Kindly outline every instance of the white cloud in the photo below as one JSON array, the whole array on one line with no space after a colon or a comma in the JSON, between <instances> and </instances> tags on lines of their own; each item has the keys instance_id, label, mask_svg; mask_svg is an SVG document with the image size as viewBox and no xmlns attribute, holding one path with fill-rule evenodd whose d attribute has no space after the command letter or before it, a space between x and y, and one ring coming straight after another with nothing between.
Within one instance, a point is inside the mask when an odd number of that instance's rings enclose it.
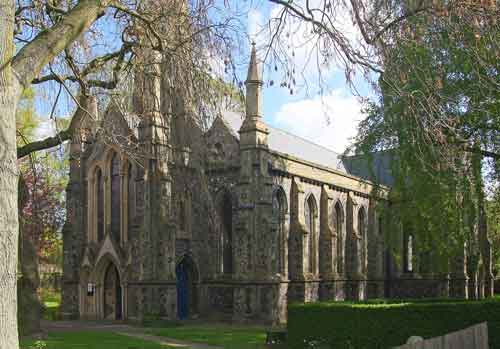
<instances>
[{"instance_id":1,"label":"white cloud","mask_svg":"<svg viewBox=\"0 0 500 349\"><path fill-rule=\"evenodd\" d=\"M276 126L323 146L340 153L344 151L351 142L350 141L356 134L357 130L357 126L362 117L361 110L361 105L358 99L347 92L343 89L336 89L326 96L313 98L284 104L274 116L273 121Z\"/></svg>"}]
</instances>

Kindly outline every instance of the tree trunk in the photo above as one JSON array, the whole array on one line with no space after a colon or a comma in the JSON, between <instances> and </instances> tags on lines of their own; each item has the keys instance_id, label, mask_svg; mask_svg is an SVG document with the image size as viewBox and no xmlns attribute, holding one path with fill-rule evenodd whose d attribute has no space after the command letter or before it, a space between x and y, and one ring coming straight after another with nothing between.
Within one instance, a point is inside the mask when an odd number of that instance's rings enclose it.
<instances>
[{"instance_id":1,"label":"tree trunk","mask_svg":"<svg viewBox=\"0 0 500 349\"><path fill-rule=\"evenodd\" d=\"M101 16L111 0L81 0L54 26L39 33L31 42L27 44L14 56L14 42L13 38L15 13L15 0L0 0L0 349L18 349L17 300L17 268L18 246L18 204L17 199L18 179L16 137L16 107L22 91L21 86L27 87L43 68L48 63L86 31Z\"/></svg>"},{"instance_id":2,"label":"tree trunk","mask_svg":"<svg viewBox=\"0 0 500 349\"><path fill-rule=\"evenodd\" d=\"M19 86L12 70L11 61L14 50L13 41L15 4L13 0L0 0L0 349L18 349L17 304L17 264L18 242L18 218L17 185L18 177L16 139L16 106L19 95Z\"/></svg>"},{"instance_id":3,"label":"tree trunk","mask_svg":"<svg viewBox=\"0 0 500 349\"><path fill-rule=\"evenodd\" d=\"M25 336L40 332L41 306L37 291L39 286L38 259L37 250L33 240L24 229L24 221L22 211L25 206L29 194L25 183L20 176L19 183L18 197L19 213L19 268L21 275L18 279L17 283L18 291L18 325L20 335Z\"/></svg>"}]
</instances>

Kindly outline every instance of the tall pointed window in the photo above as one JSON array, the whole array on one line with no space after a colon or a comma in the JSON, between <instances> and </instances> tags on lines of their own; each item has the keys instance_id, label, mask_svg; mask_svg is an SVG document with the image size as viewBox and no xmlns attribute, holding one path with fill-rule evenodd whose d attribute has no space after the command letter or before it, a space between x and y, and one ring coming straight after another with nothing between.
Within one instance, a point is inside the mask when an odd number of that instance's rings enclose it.
<instances>
[{"instance_id":1,"label":"tall pointed window","mask_svg":"<svg viewBox=\"0 0 500 349\"><path fill-rule=\"evenodd\" d=\"M121 201L120 180L120 161L117 153L114 153L111 160L110 165L110 189L111 223L110 227L112 236L114 237L116 241L120 241L120 205Z\"/></svg>"},{"instance_id":2,"label":"tall pointed window","mask_svg":"<svg viewBox=\"0 0 500 349\"><path fill-rule=\"evenodd\" d=\"M343 246L343 211L341 206L339 202L337 202L334 209L334 225L336 236L336 269L337 273L344 273Z\"/></svg>"},{"instance_id":3,"label":"tall pointed window","mask_svg":"<svg viewBox=\"0 0 500 349\"><path fill-rule=\"evenodd\" d=\"M133 221L135 217L135 174L134 169L131 163L129 162L127 172L127 199L128 197L127 204L127 232L128 238L132 238L132 227Z\"/></svg>"},{"instance_id":4,"label":"tall pointed window","mask_svg":"<svg viewBox=\"0 0 500 349\"><path fill-rule=\"evenodd\" d=\"M181 197L178 204L178 219L179 229L182 231L186 231L186 214L185 201L185 197Z\"/></svg>"},{"instance_id":5,"label":"tall pointed window","mask_svg":"<svg viewBox=\"0 0 500 349\"><path fill-rule=\"evenodd\" d=\"M96 202L97 234L97 241L99 242L103 239L104 235L104 181L101 169L97 167L95 174Z\"/></svg>"},{"instance_id":6,"label":"tall pointed window","mask_svg":"<svg viewBox=\"0 0 500 349\"><path fill-rule=\"evenodd\" d=\"M282 189L278 189L280 190L276 190L273 196L272 206L273 210L273 216L275 220L276 226L277 252L277 273L278 273L284 276L286 273L286 247L287 243L286 222L286 198L284 193Z\"/></svg>"},{"instance_id":7,"label":"tall pointed window","mask_svg":"<svg viewBox=\"0 0 500 349\"><path fill-rule=\"evenodd\" d=\"M225 192L220 202L219 207L219 215L221 222L221 228L222 232L221 236L222 268L222 272L225 274L231 274L233 271L232 230L232 202L230 194L231 193Z\"/></svg>"},{"instance_id":8,"label":"tall pointed window","mask_svg":"<svg viewBox=\"0 0 500 349\"><path fill-rule=\"evenodd\" d=\"M305 221L308 232L308 241L307 245L308 251L308 255L307 272L315 274L317 269L317 241L316 220L317 214L316 203L313 195L310 195L306 202L305 209Z\"/></svg>"},{"instance_id":9,"label":"tall pointed window","mask_svg":"<svg viewBox=\"0 0 500 349\"><path fill-rule=\"evenodd\" d=\"M361 266L361 272L364 273L367 271L367 234L366 219L366 215L364 207L361 207L358 212L358 233L361 239L359 247L360 249L359 254Z\"/></svg>"},{"instance_id":10,"label":"tall pointed window","mask_svg":"<svg viewBox=\"0 0 500 349\"><path fill-rule=\"evenodd\" d=\"M179 230L187 233L191 233L191 218L192 210L191 191L187 190L179 196L178 205L177 209L178 209L177 215L178 217L178 224Z\"/></svg>"}]
</instances>

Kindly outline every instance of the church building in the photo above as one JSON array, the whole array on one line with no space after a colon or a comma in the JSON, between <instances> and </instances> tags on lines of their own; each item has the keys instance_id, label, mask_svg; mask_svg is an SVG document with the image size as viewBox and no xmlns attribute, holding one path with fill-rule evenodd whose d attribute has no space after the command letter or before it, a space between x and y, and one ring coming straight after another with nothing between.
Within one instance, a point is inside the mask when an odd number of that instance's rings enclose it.
<instances>
[{"instance_id":1,"label":"church building","mask_svg":"<svg viewBox=\"0 0 500 349\"><path fill-rule=\"evenodd\" d=\"M480 285L467 269L465 254L454 263L451 272L443 275L430 267L420 269L412 235L402 232L400 242L401 259L395 258L384 240L384 220L378 208L391 205L388 199L391 181L386 160L380 159L380 185L375 191L368 172L358 158L344 156L287 132L267 125L263 114L262 79L256 52L253 46L246 82L245 113L225 112L205 131L188 117L181 118L162 111L162 98L168 98L168 92L155 87L158 108L142 107L140 119L136 109L131 114L111 105L101 119L101 127L88 130L86 141L72 140L70 152L70 178L67 191L67 220L63 234L64 244L63 315L70 318L140 320L146 317L173 319L215 319L234 322L275 324L286 322L287 303L298 302L453 296L464 298L478 294ZM112 141L103 134L111 130L114 136Z\"/></svg>"}]
</instances>

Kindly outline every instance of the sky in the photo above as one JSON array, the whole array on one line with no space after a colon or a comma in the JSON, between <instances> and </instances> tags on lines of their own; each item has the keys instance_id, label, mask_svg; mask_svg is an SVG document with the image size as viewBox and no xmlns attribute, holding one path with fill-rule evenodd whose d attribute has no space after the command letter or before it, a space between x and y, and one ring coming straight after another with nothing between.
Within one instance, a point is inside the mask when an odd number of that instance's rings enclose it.
<instances>
[{"instance_id":1,"label":"sky","mask_svg":"<svg viewBox=\"0 0 500 349\"><path fill-rule=\"evenodd\" d=\"M361 113L361 102L352 92L345 80L344 71L337 65L333 64L320 68L321 74L328 88L321 93L318 93L318 68L314 59L310 59L311 43L303 41L304 31L309 30L305 25L295 27L290 30L295 47L294 54L294 62L297 67L303 67L303 72L298 85L302 85L291 96L288 89L280 88L278 82L270 86L268 82L274 78L272 71L264 70L264 119L270 125L290 132L340 153L344 152L351 143L352 138L356 135L358 123L363 117ZM269 36L264 29L270 17L278 17L281 6L264 1L258 1L248 14L248 29L250 40L256 42L258 49L258 55L262 59L265 53L265 48L269 40ZM347 19L342 23L335 23L346 35L350 40L359 40L359 35L348 19L348 14L340 18ZM355 79L355 85L358 93L364 96L372 96L369 85L360 77Z\"/></svg>"},{"instance_id":2,"label":"sky","mask_svg":"<svg viewBox=\"0 0 500 349\"><path fill-rule=\"evenodd\" d=\"M279 88L279 83L275 83L271 86L270 81L278 81L281 77L270 68L269 61L262 63L264 83L264 119L271 126L282 129L340 153L344 151L356 134L357 124L362 119L360 99L354 96L345 81L344 72L338 65L321 66L319 69L327 87L319 94L318 77L318 66L310 60L311 44L302 40L305 31L310 30L305 26L290 27L291 41L295 47L294 54L294 63L302 73L297 76L297 85L292 96L287 88ZM256 41L259 59L263 59L270 36L264 29L270 18L278 16L281 7L264 0L253 0L247 9L246 23L248 34L247 47L242 49L243 60L250 55L250 41ZM48 118L51 113L51 106L57 91L56 87L41 86L37 91L36 108L43 121L37 135L42 136L55 134L54 123ZM63 92L53 114L57 117L67 117L71 112L69 111L74 104L68 94ZM345 23L336 23L351 40L358 40L358 34L348 19L347 13ZM355 85L359 93L364 96L372 95L370 89L361 76L355 80ZM246 63L237 72L241 81L245 81Z\"/></svg>"}]
</instances>

